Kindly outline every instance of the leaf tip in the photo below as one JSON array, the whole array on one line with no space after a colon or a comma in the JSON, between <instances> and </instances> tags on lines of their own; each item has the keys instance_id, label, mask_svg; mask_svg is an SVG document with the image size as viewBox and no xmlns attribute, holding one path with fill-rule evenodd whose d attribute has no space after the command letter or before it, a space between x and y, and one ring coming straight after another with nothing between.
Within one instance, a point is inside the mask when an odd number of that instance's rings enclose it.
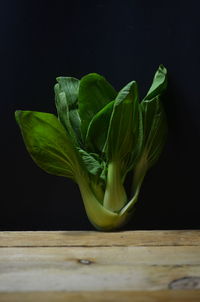
<instances>
[{"instance_id":1,"label":"leaf tip","mask_svg":"<svg viewBox=\"0 0 200 302\"><path fill-rule=\"evenodd\" d=\"M57 78L56 76L56 81L59 82L63 77L62 76L58 76Z\"/></svg>"},{"instance_id":2,"label":"leaf tip","mask_svg":"<svg viewBox=\"0 0 200 302\"><path fill-rule=\"evenodd\" d=\"M166 74L167 74L167 70L165 66L162 64L160 64L158 70L163 73Z\"/></svg>"},{"instance_id":3,"label":"leaf tip","mask_svg":"<svg viewBox=\"0 0 200 302\"><path fill-rule=\"evenodd\" d=\"M97 73L88 73L90 74L85 74L87 75L83 76L81 80L84 81L86 80L90 82L90 83L95 82L102 79L104 77Z\"/></svg>"}]
</instances>

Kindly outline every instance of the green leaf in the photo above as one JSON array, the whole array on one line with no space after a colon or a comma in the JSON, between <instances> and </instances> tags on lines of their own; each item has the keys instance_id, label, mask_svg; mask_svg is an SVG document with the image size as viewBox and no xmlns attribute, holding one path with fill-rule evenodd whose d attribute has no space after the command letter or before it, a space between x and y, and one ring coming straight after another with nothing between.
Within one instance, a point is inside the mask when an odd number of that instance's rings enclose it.
<instances>
[{"instance_id":1,"label":"green leaf","mask_svg":"<svg viewBox=\"0 0 200 302\"><path fill-rule=\"evenodd\" d=\"M68 177L76 180L76 176L80 174L80 167L78 155L74 147L70 138L67 134L64 128L55 115L49 113L45 113L29 111L16 111L15 115L23 136L24 141L28 151L35 162L38 166L47 172L55 175Z\"/></svg>"},{"instance_id":2,"label":"green leaf","mask_svg":"<svg viewBox=\"0 0 200 302\"><path fill-rule=\"evenodd\" d=\"M81 126L81 122L80 117L78 111L78 109L71 109L69 112L69 119L73 128L74 132L76 135L77 141L78 141L80 146L82 145L82 141Z\"/></svg>"},{"instance_id":3,"label":"green leaf","mask_svg":"<svg viewBox=\"0 0 200 302\"><path fill-rule=\"evenodd\" d=\"M167 86L167 72L166 68L162 65L160 65L155 75L151 86L146 96L140 104L142 115L143 142L142 146L142 150L139 158L136 164L133 177L133 189L134 195L129 204L132 207L137 200L141 185L146 174L149 168L155 164L159 157L162 151L164 144L166 140L167 132L167 126L166 119L162 104L160 98Z\"/></svg>"},{"instance_id":4,"label":"green leaf","mask_svg":"<svg viewBox=\"0 0 200 302\"><path fill-rule=\"evenodd\" d=\"M84 139L86 136L88 127L90 122L96 113L99 111L110 102L114 100L117 94L114 88L107 82L105 78L97 74L93 73L85 76L80 80L79 94L78 98L79 104L79 113L81 120L81 127Z\"/></svg>"},{"instance_id":5,"label":"green leaf","mask_svg":"<svg viewBox=\"0 0 200 302\"><path fill-rule=\"evenodd\" d=\"M110 161L118 159L122 160L126 159L126 168L131 167L137 155L134 151L135 146L138 144L139 134L140 114L139 110L138 95L137 85L135 81L132 81L123 88L118 94L117 98L115 99L114 106L109 126L108 134L104 149L107 155L108 161Z\"/></svg>"},{"instance_id":6,"label":"green leaf","mask_svg":"<svg viewBox=\"0 0 200 302\"><path fill-rule=\"evenodd\" d=\"M167 72L166 68L162 65L160 65L154 76L154 78L151 86L147 94L144 99L145 100L150 100L154 98L155 96L159 95L166 89L167 85Z\"/></svg>"},{"instance_id":7,"label":"green leaf","mask_svg":"<svg viewBox=\"0 0 200 302\"><path fill-rule=\"evenodd\" d=\"M85 166L85 167L89 173L94 175L96 176L101 174L103 168L103 164L102 166L99 156L97 154L93 154L89 153L82 149L78 149L80 155Z\"/></svg>"},{"instance_id":8,"label":"green leaf","mask_svg":"<svg viewBox=\"0 0 200 302\"><path fill-rule=\"evenodd\" d=\"M65 93L67 102L69 109L74 108L77 104L78 100L79 82L81 82L77 79L72 77L57 77L56 80L58 81L61 92L62 91Z\"/></svg>"},{"instance_id":9,"label":"green leaf","mask_svg":"<svg viewBox=\"0 0 200 302\"><path fill-rule=\"evenodd\" d=\"M82 140L80 127L81 123L80 117L78 111L78 98L79 84L79 80L71 77L59 77L57 78L58 84L57 83L54 88L55 96L56 106L59 119L70 135L73 139L75 141L79 144L81 144Z\"/></svg>"},{"instance_id":10,"label":"green leaf","mask_svg":"<svg viewBox=\"0 0 200 302\"><path fill-rule=\"evenodd\" d=\"M69 115L69 108L66 100L66 96L64 92L60 92L59 86L57 83L54 87L55 93L55 98L57 110L59 120L65 128L69 136L70 135L76 143L77 139L73 129L71 123Z\"/></svg>"},{"instance_id":11,"label":"green leaf","mask_svg":"<svg viewBox=\"0 0 200 302\"><path fill-rule=\"evenodd\" d=\"M137 86L135 81L130 82L117 94L114 88L101 76L97 74L88 74L80 80L70 77L58 77L55 87L55 93L58 118L54 114L28 111L16 111L16 118L21 130L26 147L36 164L48 173L71 178L78 184L88 218L97 229L105 231L113 230L123 226L133 215L143 180L148 170L157 160L162 150L165 141L167 130L166 119L160 98L167 85L167 71L164 66L160 65L155 75L151 86L143 101L139 104ZM127 173L133 169L133 195L128 201L124 183Z\"/></svg>"},{"instance_id":12,"label":"green leaf","mask_svg":"<svg viewBox=\"0 0 200 302\"><path fill-rule=\"evenodd\" d=\"M89 148L91 150L95 152L102 152L105 144L108 132L109 125L112 112L114 104L114 101L113 101L109 103L94 116L91 121L88 128L86 139L86 144Z\"/></svg>"},{"instance_id":13,"label":"green leaf","mask_svg":"<svg viewBox=\"0 0 200 302\"><path fill-rule=\"evenodd\" d=\"M156 97L148 101L146 100L141 102L141 107L143 118L144 139L143 140L143 152L148 161L148 168L152 166L158 159L160 155L166 140L167 130L167 125L165 113L161 102L159 96Z\"/></svg>"}]
</instances>

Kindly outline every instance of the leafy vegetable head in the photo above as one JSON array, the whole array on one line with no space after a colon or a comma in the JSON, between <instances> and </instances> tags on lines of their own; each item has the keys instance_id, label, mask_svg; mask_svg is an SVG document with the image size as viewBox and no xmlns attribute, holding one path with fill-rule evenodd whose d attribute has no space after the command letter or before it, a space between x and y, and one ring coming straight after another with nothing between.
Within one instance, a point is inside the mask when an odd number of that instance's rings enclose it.
<instances>
[{"instance_id":1,"label":"leafy vegetable head","mask_svg":"<svg viewBox=\"0 0 200 302\"><path fill-rule=\"evenodd\" d=\"M120 227L129 221L134 211L134 206L137 200L141 185L148 169L154 165L160 156L166 138L167 130L165 113L160 99L167 85L167 72L165 67L160 65L155 75L151 86L147 94L141 102L139 100L137 84L134 80L128 84L118 92L100 75L94 73L84 76L81 80L71 77L58 77L54 88L55 92L55 100L58 116L48 113L29 111L16 111L16 120L20 127L25 144L29 153L38 166L49 173L70 178L78 184L88 217L96 229L109 231ZM124 186L124 182L129 171L133 171L133 195L128 199Z\"/></svg>"}]
</instances>

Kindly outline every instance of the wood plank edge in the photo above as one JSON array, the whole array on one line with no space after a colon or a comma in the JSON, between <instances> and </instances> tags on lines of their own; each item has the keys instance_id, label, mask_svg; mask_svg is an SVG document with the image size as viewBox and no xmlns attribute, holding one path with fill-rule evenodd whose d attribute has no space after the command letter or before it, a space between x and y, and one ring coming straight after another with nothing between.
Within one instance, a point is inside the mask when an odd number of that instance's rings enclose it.
<instances>
[{"instance_id":1,"label":"wood plank edge","mask_svg":"<svg viewBox=\"0 0 200 302\"><path fill-rule=\"evenodd\" d=\"M156 301L163 302L171 301L178 302L189 302L187 301L196 302L200 302L200 290L160 290L158 291L104 291L74 292L55 292L51 291L45 292L24 292L0 293L0 301L3 302L40 302L40 301L47 302L62 302L66 301L75 302L80 302L84 301L93 302L109 301L122 302L129 302L134 300L134 302L158 302Z\"/></svg>"},{"instance_id":2,"label":"wood plank edge","mask_svg":"<svg viewBox=\"0 0 200 302\"><path fill-rule=\"evenodd\" d=\"M92 231L27 231L17 232L13 231L0 232L0 247L30 247L28 246L47 247L51 246L54 247L87 247L91 246L96 247L103 246L101 247L114 246L200 246L200 230L181 230L163 231L158 230L154 231L126 231L107 233Z\"/></svg>"}]
</instances>

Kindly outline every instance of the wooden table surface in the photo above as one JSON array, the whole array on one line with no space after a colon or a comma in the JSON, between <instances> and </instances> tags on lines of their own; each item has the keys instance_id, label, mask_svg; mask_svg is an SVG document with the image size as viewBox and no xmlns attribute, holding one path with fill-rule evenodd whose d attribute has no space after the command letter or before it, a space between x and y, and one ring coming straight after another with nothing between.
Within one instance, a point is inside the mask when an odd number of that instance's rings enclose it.
<instances>
[{"instance_id":1,"label":"wooden table surface","mask_svg":"<svg viewBox=\"0 0 200 302\"><path fill-rule=\"evenodd\" d=\"M183 302L188 301L195 302L200 301L200 230L181 230L179 231L131 231L107 233L92 231L62 231L54 232L50 231L22 232L0 232L0 302L8 301L23 302L55 301L62 302L66 301L75 302L91 301L96 302L104 301L127 302L131 301L138 302L152 302L157 301L166 302L170 301Z\"/></svg>"}]
</instances>

